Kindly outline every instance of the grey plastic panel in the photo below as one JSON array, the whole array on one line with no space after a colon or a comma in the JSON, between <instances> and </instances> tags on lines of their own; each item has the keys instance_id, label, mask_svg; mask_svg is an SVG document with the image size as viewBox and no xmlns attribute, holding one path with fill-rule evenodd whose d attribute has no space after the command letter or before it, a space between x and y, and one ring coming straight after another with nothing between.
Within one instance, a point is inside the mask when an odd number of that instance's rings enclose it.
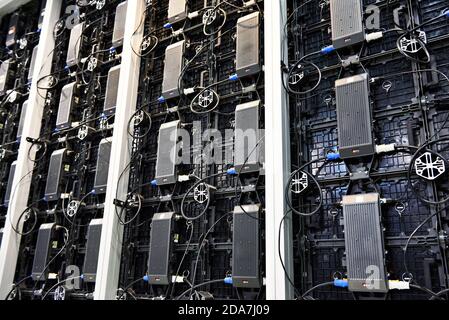
<instances>
[{"instance_id":1,"label":"grey plastic panel","mask_svg":"<svg viewBox=\"0 0 449 320\"><path fill-rule=\"evenodd\" d=\"M124 34L125 30L126 16L128 1L124 1L117 6L116 10L113 35L112 42L112 43L114 47L119 47L123 45Z\"/></svg>"},{"instance_id":2,"label":"grey plastic panel","mask_svg":"<svg viewBox=\"0 0 449 320\"><path fill-rule=\"evenodd\" d=\"M349 290L357 292L388 292L388 287L385 266L385 251L382 227L380 217L380 199L377 193L365 194L344 196L342 202L343 208L347 273L349 281Z\"/></svg>"},{"instance_id":3,"label":"grey plastic panel","mask_svg":"<svg viewBox=\"0 0 449 320\"><path fill-rule=\"evenodd\" d=\"M177 140L179 136L178 129L179 129L180 121L178 120L172 122L166 123L162 125L159 130L158 145L156 168L156 180L158 185L162 185L171 184L175 183L177 179L176 171L177 153Z\"/></svg>"},{"instance_id":4,"label":"grey plastic panel","mask_svg":"<svg viewBox=\"0 0 449 320\"><path fill-rule=\"evenodd\" d=\"M95 282L96 278L98 263L99 251L103 219L92 219L88 227L87 236L86 251L84 261L83 268L84 282Z\"/></svg>"},{"instance_id":5,"label":"grey plastic panel","mask_svg":"<svg viewBox=\"0 0 449 320\"><path fill-rule=\"evenodd\" d=\"M59 199L60 194L59 190L59 186L62 177L63 167L64 162L66 153L66 149L61 149L53 152L50 159L50 163L47 176L45 192L45 197L47 201L54 201Z\"/></svg>"},{"instance_id":6,"label":"grey plastic panel","mask_svg":"<svg viewBox=\"0 0 449 320\"><path fill-rule=\"evenodd\" d=\"M121 66L119 65L110 69L108 73L107 86L105 95L104 108L103 110L105 115L110 115L114 113L116 108L117 103L118 91L118 87L119 83Z\"/></svg>"},{"instance_id":7,"label":"grey plastic panel","mask_svg":"<svg viewBox=\"0 0 449 320\"><path fill-rule=\"evenodd\" d=\"M372 131L372 120L369 95L369 81L367 73L355 76L337 80L336 83L336 101L339 147L339 151L342 159L371 155L374 153L374 143Z\"/></svg>"},{"instance_id":8,"label":"grey plastic panel","mask_svg":"<svg viewBox=\"0 0 449 320\"><path fill-rule=\"evenodd\" d=\"M234 165L236 170L241 173L248 172L260 171L260 158L262 143L257 144L260 140L260 130L259 125L260 121L259 116L260 100L250 102L236 106L235 117L235 130Z\"/></svg>"},{"instance_id":9,"label":"grey plastic panel","mask_svg":"<svg viewBox=\"0 0 449 320\"><path fill-rule=\"evenodd\" d=\"M178 89L178 81L184 65L184 59L185 41L183 40L167 47L165 53L165 64L162 87L162 96L166 99L174 98L178 97L180 93Z\"/></svg>"},{"instance_id":10,"label":"grey plastic panel","mask_svg":"<svg viewBox=\"0 0 449 320\"><path fill-rule=\"evenodd\" d=\"M187 2L186 0L169 0L168 17L168 21L171 23L175 23L183 20L187 17L188 13Z\"/></svg>"},{"instance_id":11,"label":"grey plastic panel","mask_svg":"<svg viewBox=\"0 0 449 320\"><path fill-rule=\"evenodd\" d=\"M60 130L66 129L71 127L71 115L72 111L75 101L74 95L76 87L76 82L74 82L64 86L61 91L61 94L59 104L57 117L56 124L56 128Z\"/></svg>"},{"instance_id":12,"label":"grey plastic panel","mask_svg":"<svg viewBox=\"0 0 449 320\"><path fill-rule=\"evenodd\" d=\"M170 275L170 257L172 249L172 245L173 241L172 236L173 212L168 212L166 213L158 213L153 216L150 235L150 247L148 265L149 284L154 284L167 285L171 282Z\"/></svg>"},{"instance_id":13,"label":"grey plastic panel","mask_svg":"<svg viewBox=\"0 0 449 320\"><path fill-rule=\"evenodd\" d=\"M24 124L25 119L29 101L27 100L23 103L22 107L19 121L17 133L16 137L17 139L21 139L23 130Z\"/></svg>"},{"instance_id":14,"label":"grey plastic panel","mask_svg":"<svg viewBox=\"0 0 449 320\"><path fill-rule=\"evenodd\" d=\"M232 270L233 286L244 288L258 288L261 286L260 267L260 246L259 223L259 217L260 205L245 205L241 207L237 205L234 209L233 218L233 245Z\"/></svg>"},{"instance_id":15,"label":"grey plastic panel","mask_svg":"<svg viewBox=\"0 0 449 320\"><path fill-rule=\"evenodd\" d=\"M13 180L14 178L17 161L17 160L13 162L12 162L9 173L8 178L7 187L5 193L4 202L4 206L8 207L10 199L13 186Z\"/></svg>"},{"instance_id":16,"label":"grey plastic panel","mask_svg":"<svg viewBox=\"0 0 449 320\"><path fill-rule=\"evenodd\" d=\"M80 62L80 49L82 41L82 31L83 33L85 23L83 22L82 22L72 28L70 35L69 45L67 51L67 56L66 63L68 67L72 67Z\"/></svg>"},{"instance_id":17,"label":"grey plastic panel","mask_svg":"<svg viewBox=\"0 0 449 320\"><path fill-rule=\"evenodd\" d=\"M253 75L261 71L260 60L260 33L259 29L260 19L260 12L255 12L238 19L237 23L236 66L236 72L239 77L243 77Z\"/></svg>"},{"instance_id":18,"label":"grey plastic panel","mask_svg":"<svg viewBox=\"0 0 449 320\"><path fill-rule=\"evenodd\" d=\"M33 75L35 64L38 49L38 45L36 45L33 50L32 52L32 56L31 58L29 70L27 78L28 82L31 82Z\"/></svg>"},{"instance_id":19,"label":"grey plastic panel","mask_svg":"<svg viewBox=\"0 0 449 320\"><path fill-rule=\"evenodd\" d=\"M362 0L330 0L332 37L333 45L336 49L339 49L357 44L363 42L365 39L365 33L363 23L363 13Z\"/></svg>"},{"instance_id":20,"label":"grey plastic panel","mask_svg":"<svg viewBox=\"0 0 449 320\"><path fill-rule=\"evenodd\" d=\"M50 223L48 224L42 224L39 229L38 234L35 250L32 268L32 272L31 276L34 281L41 281L46 280L48 272L48 268L45 268L47 264L50 253L51 242L53 234L54 223Z\"/></svg>"},{"instance_id":21,"label":"grey plastic panel","mask_svg":"<svg viewBox=\"0 0 449 320\"><path fill-rule=\"evenodd\" d=\"M9 70L11 61L11 59L9 59L4 61L3 61L0 66L0 94L1 94L5 93L6 89L6 85L8 78L9 74Z\"/></svg>"},{"instance_id":22,"label":"grey plastic panel","mask_svg":"<svg viewBox=\"0 0 449 320\"><path fill-rule=\"evenodd\" d=\"M106 192L108 176L112 142L112 137L106 138L100 141L98 152L98 156L97 160L95 177L94 184L94 189L96 194L102 194Z\"/></svg>"}]
</instances>

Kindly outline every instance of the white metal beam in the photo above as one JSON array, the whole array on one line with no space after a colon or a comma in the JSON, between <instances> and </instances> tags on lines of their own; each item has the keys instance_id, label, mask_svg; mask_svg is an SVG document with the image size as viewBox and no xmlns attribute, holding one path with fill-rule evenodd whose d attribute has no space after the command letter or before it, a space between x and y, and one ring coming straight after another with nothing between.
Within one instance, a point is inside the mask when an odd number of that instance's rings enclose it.
<instances>
[{"instance_id":1,"label":"white metal beam","mask_svg":"<svg viewBox=\"0 0 449 320\"><path fill-rule=\"evenodd\" d=\"M13 229L11 225L16 225L20 215L27 207L28 198L30 189L32 171L34 163L30 159L35 159L35 152L34 147L29 154L28 151L30 144L26 141L26 137L38 138L40 134L43 111L45 101L41 96L46 95L41 89L38 94L37 80L51 72L54 44L53 29L60 16L61 6L61 0L48 0L46 6L46 11L40 36L39 43L44 45L39 45L37 53L32 82L30 90L28 106L24 122L23 130L13 182L10 201L5 224L4 231L0 253L0 299L4 299L11 288L14 278L21 238ZM23 220L19 225L19 231L22 230Z\"/></svg>"},{"instance_id":2,"label":"white metal beam","mask_svg":"<svg viewBox=\"0 0 449 320\"><path fill-rule=\"evenodd\" d=\"M265 216L266 226L266 285L267 299L274 300L283 300L293 298L293 289L287 280L278 255L278 238L279 226L284 214L287 210L284 193L290 170L290 131L288 97L282 84L281 60L286 59L281 56L287 52L286 44L283 40L283 26L287 16L286 0L265 1L264 17L265 28L265 119L266 185L265 189L266 195L266 212ZM293 280L293 265L292 232L290 220L286 218L281 231L280 244L281 250L288 274ZM284 46L284 50L280 49Z\"/></svg>"},{"instance_id":3,"label":"white metal beam","mask_svg":"<svg viewBox=\"0 0 449 320\"><path fill-rule=\"evenodd\" d=\"M127 129L128 121L136 110L137 94L139 84L140 58L133 51L131 45L138 49L143 38L143 28L134 33L138 27L145 8L145 0L129 0L128 4L121 65L120 78L118 88L119 95L117 101L108 177L107 190L105 200L103 222L97 273L97 277L94 295L95 300L110 300L115 299L118 286L123 236L123 226L119 223L113 202L116 197L122 200L126 198L128 187L128 174L119 177L131 159L127 148L131 142Z\"/></svg>"}]
</instances>

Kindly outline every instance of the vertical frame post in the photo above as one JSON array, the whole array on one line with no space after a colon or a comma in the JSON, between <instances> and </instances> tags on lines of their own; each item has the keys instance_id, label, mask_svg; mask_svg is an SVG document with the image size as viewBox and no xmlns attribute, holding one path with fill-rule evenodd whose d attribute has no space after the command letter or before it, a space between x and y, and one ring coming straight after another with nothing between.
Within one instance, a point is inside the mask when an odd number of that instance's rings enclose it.
<instances>
[{"instance_id":1,"label":"vertical frame post","mask_svg":"<svg viewBox=\"0 0 449 320\"><path fill-rule=\"evenodd\" d=\"M287 46L283 39L283 26L286 20L287 10L287 0L278 1L265 1L264 19L265 27L265 111L266 191L266 211L265 215L266 227L266 291L267 299L274 300L284 300L293 298L293 289L287 279L279 258L278 249L279 244L281 253L289 277L293 280L293 255L291 218L284 219L283 227L279 238L279 225L287 209L284 192L291 167L290 152L290 132L288 96L282 85L282 78L281 61L286 59L282 55L287 53Z\"/></svg>"},{"instance_id":2,"label":"vertical frame post","mask_svg":"<svg viewBox=\"0 0 449 320\"><path fill-rule=\"evenodd\" d=\"M135 48L139 47L143 38L143 25L139 25L145 8L145 0L129 0L128 4L122 54L120 77L118 88L118 95L114 125L107 188L104 208L102 232L101 237L97 273L97 277L94 295L94 300L115 300L118 286L121 257L123 233L123 227L120 223L116 214L114 200L117 197L122 200L126 198L128 190L129 175L122 173L130 160L130 155L128 151L129 146L132 141L128 134L127 126L129 120L136 110L137 96L139 83L140 63L141 59L133 51L131 45Z\"/></svg>"},{"instance_id":3,"label":"vertical frame post","mask_svg":"<svg viewBox=\"0 0 449 320\"><path fill-rule=\"evenodd\" d=\"M29 96L29 102L24 122L23 131L21 139L11 193L11 197L6 218L2 243L0 250L0 299L4 299L10 290L13 283L19 250L20 246L21 236L14 231L12 227L16 225L21 214L26 209L30 190L32 172L36 153L34 149L29 150L30 144L26 141L26 137L39 138L41 127L41 123L45 101L42 97L46 94L43 89L38 93L37 83L38 79L50 73L51 69L55 42L53 34L54 27L60 16L62 0L47 0L44 19L40 36L39 43ZM21 231L23 226L23 220L18 224L18 230Z\"/></svg>"}]
</instances>

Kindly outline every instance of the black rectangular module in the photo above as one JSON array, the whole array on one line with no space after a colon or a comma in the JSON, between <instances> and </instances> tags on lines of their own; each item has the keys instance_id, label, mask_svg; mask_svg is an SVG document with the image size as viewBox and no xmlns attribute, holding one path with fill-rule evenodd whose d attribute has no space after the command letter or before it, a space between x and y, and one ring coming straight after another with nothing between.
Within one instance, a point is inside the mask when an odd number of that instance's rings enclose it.
<instances>
[{"instance_id":1,"label":"black rectangular module","mask_svg":"<svg viewBox=\"0 0 449 320\"><path fill-rule=\"evenodd\" d=\"M64 164L66 153L66 149L61 149L53 152L50 159L50 163L47 176L45 191L45 197L46 201L53 201L58 200L60 195L59 188L60 183L62 178L62 174L64 169Z\"/></svg>"},{"instance_id":2,"label":"black rectangular module","mask_svg":"<svg viewBox=\"0 0 449 320\"><path fill-rule=\"evenodd\" d=\"M379 194L373 193L371 194L364 194L344 196L342 201L344 222L345 245L347 268L347 273L349 284L349 290L357 292L388 292L388 282L386 277L385 260L385 250L383 232L383 228L381 223L380 200Z\"/></svg>"},{"instance_id":3,"label":"black rectangular module","mask_svg":"<svg viewBox=\"0 0 449 320\"><path fill-rule=\"evenodd\" d=\"M233 220L233 243L232 272L233 286L244 288L260 288L262 284L260 273L260 246L259 219L260 205L244 205L234 207Z\"/></svg>"},{"instance_id":4,"label":"black rectangular module","mask_svg":"<svg viewBox=\"0 0 449 320\"><path fill-rule=\"evenodd\" d=\"M48 273L48 268L46 268L51 249L53 233L55 223L49 223L47 224L42 224L39 229L38 234L35 250L31 276L34 281L41 281L46 280Z\"/></svg>"},{"instance_id":5,"label":"black rectangular module","mask_svg":"<svg viewBox=\"0 0 449 320\"><path fill-rule=\"evenodd\" d=\"M120 75L121 65L118 65L111 68L108 73L107 84L105 96L104 106L103 110L104 114L108 116L114 114L117 104L118 90Z\"/></svg>"},{"instance_id":6,"label":"black rectangular module","mask_svg":"<svg viewBox=\"0 0 449 320\"><path fill-rule=\"evenodd\" d=\"M183 40L167 47L165 53L165 64L162 87L162 96L166 99L174 98L180 95L178 88L178 81L182 71L184 65L184 61L185 41Z\"/></svg>"},{"instance_id":7,"label":"black rectangular module","mask_svg":"<svg viewBox=\"0 0 449 320\"><path fill-rule=\"evenodd\" d=\"M24 124L29 101L27 100L23 103L22 107L19 121L18 128L17 132L16 137L18 140L21 139L23 131Z\"/></svg>"},{"instance_id":8,"label":"black rectangular module","mask_svg":"<svg viewBox=\"0 0 449 320\"><path fill-rule=\"evenodd\" d=\"M62 88L60 97L57 117L56 124L56 128L60 130L70 128L71 124L71 116L72 110L76 100L75 96L76 82L71 83L66 85Z\"/></svg>"},{"instance_id":9,"label":"black rectangular module","mask_svg":"<svg viewBox=\"0 0 449 320\"><path fill-rule=\"evenodd\" d=\"M128 1L124 1L117 6L116 10L114 26L112 41L112 45L116 48L122 46L123 44L125 28L126 16L127 11Z\"/></svg>"},{"instance_id":10,"label":"black rectangular module","mask_svg":"<svg viewBox=\"0 0 449 320\"><path fill-rule=\"evenodd\" d=\"M168 21L171 23L175 23L183 20L187 18L188 12L187 4L187 0L169 0L168 15Z\"/></svg>"},{"instance_id":11,"label":"black rectangular module","mask_svg":"<svg viewBox=\"0 0 449 320\"><path fill-rule=\"evenodd\" d=\"M5 193L4 202L4 206L7 207L8 207L10 200L13 184L13 180L14 178L17 161L16 159L16 161L12 162L9 173L7 185Z\"/></svg>"},{"instance_id":12,"label":"black rectangular module","mask_svg":"<svg viewBox=\"0 0 449 320\"><path fill-rule=\"evenodd\" d=\"M72 28L70 35L69 45L67 50L67 54L66 63L68 67L72 67L80 62L80 49L82 42L82 36L84 28L84 22L82 22Z\"/></svg>"},{"instance_id":13,"label":"black rectangular module","mask_svg":"<svg viewBox=\"0 0 449 320\"><path fill-rule=\"evenodd\" d=\"M92 219L88 227L87 236L86 251L84 261L83 268L84 282L95 282L96 280L99 252L101 236L102 226L102 219Z\"/></svg>"},{"instance_id":14,"label":"black rectangular module","mask_svg":"<svg viewBox=\"0 0 449 320\"><path fill-rule=\"evenodd\" d=\"M31 82L33 75L36 58L38 49L38 45L36 45L33 50L32 53L29 69L27 78L28 82Z\"/></svg>"},{"instance_id":15,"label":"black rectangular module","mask_svg":"<svg viewBox=\"0 0 449 320\"><path fill-rule=\"evenodd\" d=\"M4 233L3 228L0 228L0 247L1 249L1 245L3 236L3 231Z\"/></svg>"},{"instance_id":16,"label":"black rectangular module","mask_svg":"<svg viewBox=\"0 0 449 320\"><path fill-rule=\"evenodd\" d=\"M17 35L19 24L19 20L20 16L17 12L12 14L10 19L8 32L5 43L6 47L11 47L16 43L17 39Z\"/></svg>"},{"instance_id":17,"label":"black rectangular module","mask_svg":"<svg viewBox=\"0 0 449 320\"><path fill-rule=\"evenodd\" d=\"M173 241L172 236L173 221L174 213L172 212L168 212L166 213L156 213L153 217L150 234L150 242L148 266L149 283L152 284L168 285L171 281L170 276L170 259Z\"/></svg>"},{"instance_id":18,"label":"black rectangular module","mask_svg":"<svg viewBox=\"0 0 449 320\"><path fill-rule=\"evenodd\" d=\"M9 59L3 61L0 66L0 95L1 95L6 92L6 85L8 82L9 70L11 62L11 59Z\"/></svg>"},{"instance_id":19,"label":"black rectangular module","mask_svg":"<svg viewBox=\"0 0 449 320\"><path fill-rule=\"evenodd\" d=\"M363 22L363 13L362 0L331 0L330 3L331 18L332 38L334 48L339 49L357 44L363 42L365 39L365 32Z\"/></svg>"},{"instance_id":20,"label":"black rectangular module","mask_svg":"<svg viewBox=\"0 0 449 320\"><path fill-rule=\"evenodd\" d=\"M106 192L108 176L109 166L111 152L112 140L112 136L101 140L99 144L98 151L94 184L94 190L96 194L102 194Z\"/></svg>"},{"instance_id":21,"label":"black rectangular module","mask_svg":"<svg viewBox=\"0 0 449 320\"><path fill-rule=\"evenodd\" d=\"M260 60L260 31L259 33L260 16L260 12L254 12L237 20L236 61L236 72L239 77L249 76L257 73L261 71Z\"/></svg>"},{"instance_id":22,"label":"black rectangular module","mask_svg":"<svg viewBox=\"0 0 449 320\"><path fill-rule=\"evenodd\" d=\"M162 124L159 130L158 142L158 146L156 168L156 174L155 178L158 185L162 185L171 184L175 183L177 179L176 169L177 159L177 142L179 135L179 129L180 121L178 120L168 123Z\"/></svg>"},{"instance_id":23,"label":"black rectangular module","mask_svg":"<svg viewBox=\"0 0 449 320\"><path fill-rule=\"evenodd\" d=\"M261 152L259 120L259 116L260 100L254 101L239 105L236 107L235 116L235 132L234 163L235 169L239 172L243 173L248 172L255 172L260 170L260 158Z\"/></svg>"},{"instance_id":24,"label":"black rectangular module","mask_svg":"<svg viewBox=\"0 0 449 320\"><path fill-rule=\"evenodd\" d=\"M373 155L375 150L373 136L372 119L369 95L369 81L367 73L337 80L336 83L336 104L339 147L339 151L342 159Z\"/></svg>"}]
</instances>

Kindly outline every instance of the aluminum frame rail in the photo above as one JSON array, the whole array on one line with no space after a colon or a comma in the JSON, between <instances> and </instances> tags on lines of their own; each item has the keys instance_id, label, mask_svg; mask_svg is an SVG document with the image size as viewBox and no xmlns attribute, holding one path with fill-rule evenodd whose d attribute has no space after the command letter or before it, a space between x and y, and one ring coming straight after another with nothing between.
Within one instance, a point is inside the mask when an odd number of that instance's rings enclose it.
<instances>
[{"instance_id":1,"label":"aluminum frame rail","mask_svg":"<svg viewBox=\"0 0 449 320\"><path fill-rule=\"evenodd\" d=\"M131 45L135 48L139 46L143 38L143 24L139 26L140 20L145 8L145 0L133 0L128 2L121 65L120 78L118 88L118 95L114 125L107 188L104 207L102 233L101 237L97 273L97 277L94 295L94 300L112 300L116 299L119 278L123 233L123 226L119 223L113 199L125 200L128 190L129 174L122 174L130 160L128 149L132 139L128 134L128 122L136 110L141 58L134 53Z\"/></svg>"},{"instance_id":2,"label":"aluminum frame rail","mask_svg":"<svg viewBox=\"0 0 449 320\"><path fill-rule=\"evenodd\" d=\"M26 210L30 189L32 174L36 152L35 148L30 149L30 145L26 140L27 137L38 138L40 134L41 124L45 102L45 93L42 89L38 94L37 82L39 78L51 72L53 53L55 42L53 34L54 26L60 17L62 0L47 0L42 28L39 41L40 44L45 43L45 45L39 45L35 62L32 82L29 95L29 101L24 123L12 187L10 202L8 208L0 252L0 299L5 299L13 284L21 238L20 234L16 233L12 226L18 226L19 233L23 226L23 220L17 225L18 220L22 212Z\"/></svg>"}]
</instances>

